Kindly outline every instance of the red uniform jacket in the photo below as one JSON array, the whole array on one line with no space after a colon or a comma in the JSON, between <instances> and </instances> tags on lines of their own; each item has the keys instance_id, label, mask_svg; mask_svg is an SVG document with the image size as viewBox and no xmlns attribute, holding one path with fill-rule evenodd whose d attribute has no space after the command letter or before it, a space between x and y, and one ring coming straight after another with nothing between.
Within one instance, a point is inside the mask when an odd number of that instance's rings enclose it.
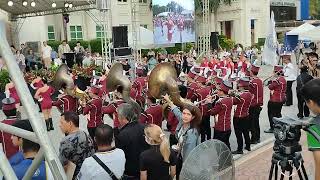
<instances>
[{"instance_id":1,"label":"red uniform jacket","mask_svg":"<svg viewBox=\"0 0 320 180\"><path fill-rule=\"evenodd\" d=\"M192 83L188 85L187 96L186 98L189 99L194 99L196 98L195 93L200 87L199 86L197 83Z\"/></svg>"},{"instance_id":2,"label":"red uniform jacket","mask_svg":"<svg viewBox=\"0 0 320 180\"><path fill-rule=\"evenodd\" d=\"M271 91L270 92L270 101L273 102L284 102L286 98L286 81L284 77L278 77L277 79L273 80L269 86L268 86Z\"/></svg>"},{"instance_id":3,"label":"red uniform jacket","mask_svg":"<svg viewBox=\"0 0 320 180\"><path fill-rule=\"evenodd\" d=\"M101 87L99 91L98 96L101 97L109 93L108 92L108 91L106 87L107 79L106 77L105 79L101 81L99 80L100 81L96 84L101 85Z\"/></svg>"},{"instance_id":4,"label":"red uniform jacket","mask_svg":"<svg viewBox=\"0 0 320 180\"><path fill-rule=\"evenodd\" d=\"M207 86L209 87L205 87L200 89L196 91L197 101L201 101L205 99L209 94L211 94L213 89L215 89L215 86ZM209 111L207 104L204 104L205 102L202 103L198 105L200 106L198 106L202 114L202 116L208 116L211 115L207 112Z\"/></svg>"},{"instance_id":5,"label":"red uniform jacket","mask_svg":"<svg viewBox=\"0 0 320 180\"><path fill-rule=\"evenodd\" d=\"M102 113L104 114L108 114L113 116L114 124L114 128L118 128L120 125L118 118L118 115L116 111L117 107L123 103L125 102L123 100L119 100L117 101L116 101L112 103L102 107Z\"/></svg>"},{"instance_id":6,"label":"red uniform jacket","mask_svg":"<svg viewBox=\"0 0 320 180\"><path fill-rule=\"evenodd\" d=\"M179 122L178 120L172 111L170 110L168 114L167 121L167 122L170 126L169 132L170 130L171 134L175 134L177 126Z\"/></svg>"},{"instance_id":7,"label":"red uniform jacket","mask_svg":"<svg viewBox=\"0 0 320 180\"><path fill-rule=\"evenodd\" d=\"M214 128L217 130L222 131L227 131L231 129L231 114L233 103L233 99L230 97L226 97L221 97L220 98L216 103L212 109L210 111L210 115L218 115L218 122L216 123Z\"/></svg>"},{"instance_id":8,"label":"red uniform jacket","mask_svg":"<svg viewBox=\"0 0 320 180\"><path fill-rule=\"evenodd\" d=\"M256 77L253 77L253 79L251 79L249 89L250 93L254 94L253 95L253 98L251 103L251 107L259 106L263 106L263 95L264 93L263 88L263 84L262 80Z\"/></svg>"},{"instance_id":9,"label":"red uniform jacket","mask_svg":"<svg viewBox=\"0 0 320 180\"><path fill-rule=\"evenodd\" d=\"M152 104L144 113L141 113L140 120L141 123L148 124L155 124L159 126L160 127L162 127L163 116L162 107L160 105L156 104Z\"/></svg>"},{"instance_id":10,"label":"red uniform jacket","mask_svg":"<svg viewBox=\"0 0 320 180\"><path fill-rule=\"evenodd\" d=\"M63 109L63 112L71 111L73 112L77 112L77 99L73 97L70 95L65 95L63 96L56 101L53 102L53 106L57 106L59 109Z\"/></svg>"},{"instance_id":11,"label":"red uniform jacket","mask_svg":"<svg viewBox=\"0 0 320 180\"><path fill-rule=\"evenodd\" d=\"M102 124L103 124L102 111L102 99L98 97L99 98L95 98L88 102L88 103L84 109L83 110L83 114L85 115L89 113L89 117L87 127L96 127Z\"/></svg>"},{"instance_id":12,"label":"red uniform jacket","mask_svg":"<svg viewBox=\"0 0 320 180\"><path fill-rule=\"evenodd\" d=\"M249 110L253 96L249 91L245 91L240 93L240 98L233 98L233 104L237 106L235 110L234 117L243 118L249 116Z\"/></svg>"},{"instance_id":13,"label":"red uniform jacket","mask_svg":"<svg viewBox=\"0 0 320 180\"><path fill-rule=\"evenodd\" d=\"M4 152L8 159L13 155L17 153L19 151L19 147L14 146L12 142L11 137L12 135L8 133L6 133L2 131L0 131L0 142L2 143L3 149ZM14 118L10 119L6 119L1 122L9 125L11 125L17 120Z\"/></svg>"},{"instance_id":14,"label":"red uniform jacket","mask_svg":"<svg viewBox=\"0 0 320 180\"><path fill-rule=\"evenodd\" d=\"M136 79L133 84L133 87L137 90L139 95L141 95L143 91L146 87L147 83L146 82L146 77L140 77Z\"/></svg>"}]
</instances>

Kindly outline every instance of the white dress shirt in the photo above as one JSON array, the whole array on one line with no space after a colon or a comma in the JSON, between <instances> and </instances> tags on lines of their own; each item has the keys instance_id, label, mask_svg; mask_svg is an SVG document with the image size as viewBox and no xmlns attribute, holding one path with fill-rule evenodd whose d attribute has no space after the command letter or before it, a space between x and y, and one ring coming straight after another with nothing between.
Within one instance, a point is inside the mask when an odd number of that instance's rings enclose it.
<instances>
[{"instance_id":1,"label":"white dress shirt","mask_svg":"<svg viewBox=\"0 0 320 180\"><path fill-rule=\"evenodd\" d=\"M297 71L295 67L294 67L292 63L289 63L285 65L284 68L284 74L286 81L295 81L297 77Z\"/></svg>"}]
</instances>

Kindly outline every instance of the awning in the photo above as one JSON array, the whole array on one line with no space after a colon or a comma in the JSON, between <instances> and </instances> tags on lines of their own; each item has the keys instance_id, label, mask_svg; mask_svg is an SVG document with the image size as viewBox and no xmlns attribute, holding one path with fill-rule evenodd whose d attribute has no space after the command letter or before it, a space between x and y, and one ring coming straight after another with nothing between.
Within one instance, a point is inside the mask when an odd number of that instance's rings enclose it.
<instances>
[{"instance_id":1,"label":"awning","mask_svg":"<svg viewBox=\"0 0 320 180\"><path fill-rule=\"evenodd\" d=\"M309 31L302 33L301 36L305 37L311 40L312 41L316 41L320 40L320 26L318 27L317 27Z\"/></svg>"},{"instance_id":2,"label":"awning","mask_svg":"<svg viewBox=\"0 0 320 180\"><path fill-rule=\"evenodd\" d=\"M315 28L316 27L308 23L305 23L297 27L286 33L286 35L299 35L304 32L306 32Z\"/></svg>"},{"instance_id":3,"label":"awning","mask_svg":"<svg viewBox=\"0 0 320 180\"><path fill-rule=\"evenodd\" d=\"M1 9L7 12L11 15L11 19L15 20L13 19L28 17L41 16L53 14L59 14L77 11L89 10L90 9L95 9L95 0L67 0L69 1L61 0L25 0L27 3L26 7L22 4L24 0L11 0L13 2L12 6L9 6L8 3L9 0L0 0L0 9ZM65 2L72 3L72 7L70 8L66 8L65 6ZM35 2L35 6L33 7L31 6L31 2ZM52 3L56 3L56 7L52 7Z\"/></svg>"}]
</instances>

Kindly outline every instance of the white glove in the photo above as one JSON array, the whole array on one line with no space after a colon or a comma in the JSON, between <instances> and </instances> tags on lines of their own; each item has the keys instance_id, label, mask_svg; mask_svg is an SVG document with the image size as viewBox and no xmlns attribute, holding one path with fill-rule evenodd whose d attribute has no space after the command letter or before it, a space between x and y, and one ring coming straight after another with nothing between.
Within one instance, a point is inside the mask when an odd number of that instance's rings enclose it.
<instances>
[{"instance_id":1,"label":"white glove","mask_svg":"<svg viewBox=\"0 0 320 180\"><path fill-rule=\"evenodd\" d=\"M9 98L10 97L10 93L9 90L6 90L5 92L6 98Z\"/></svg>"}]
</instances>

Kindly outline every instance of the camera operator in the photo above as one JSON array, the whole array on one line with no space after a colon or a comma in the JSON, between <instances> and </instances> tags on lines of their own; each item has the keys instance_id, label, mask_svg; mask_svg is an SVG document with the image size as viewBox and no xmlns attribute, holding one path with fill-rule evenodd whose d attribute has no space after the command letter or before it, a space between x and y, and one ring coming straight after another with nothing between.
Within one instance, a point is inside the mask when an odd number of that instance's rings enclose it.
<instances>
[{"instance_id":1,"label":"camera operator","mask_svg":"<svg viewBox=\"0 0 320 180\"><path fill-rule=\"evenodd\" d=\"M318 93L320 90L320 79L313 79L304 85L301 90L303 96L305 100L307 105L311 111L313 113L317 116L316 117L312 119L310 123L313 124L310 128L311 129L319 135L320 135L320 97ZM313 152L315 167L315 180L320 180L320 144L314 136L309 133L307 133L307 138L309 150Z\"/></svg>"}]
</instances>

